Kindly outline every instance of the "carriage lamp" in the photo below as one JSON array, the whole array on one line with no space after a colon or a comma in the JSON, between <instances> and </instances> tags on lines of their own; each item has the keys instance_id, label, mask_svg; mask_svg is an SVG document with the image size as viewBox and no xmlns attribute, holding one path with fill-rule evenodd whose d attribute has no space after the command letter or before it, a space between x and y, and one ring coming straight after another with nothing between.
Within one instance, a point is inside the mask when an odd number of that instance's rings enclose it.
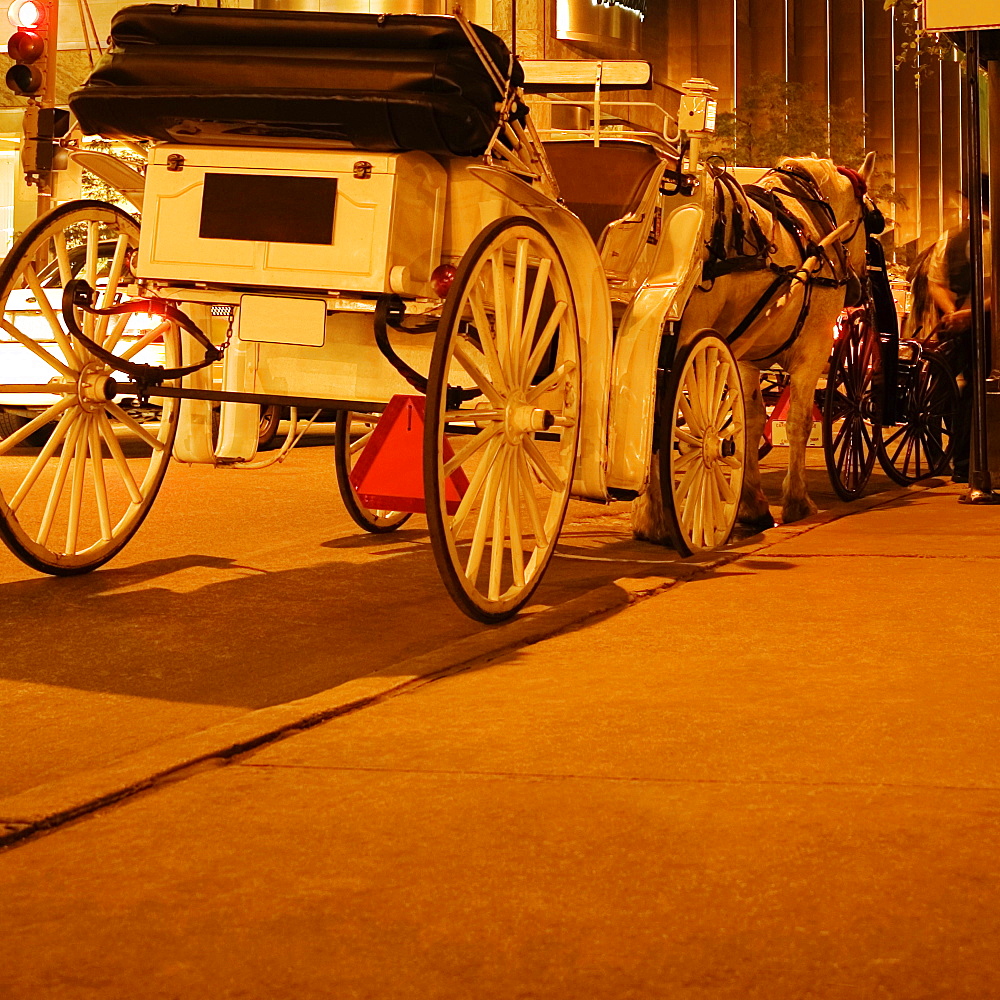
<instances>
[{"instance_id":1,"label":"carriage lamp","mask_svg":"<svg viewBox=\"0 0 1000 1000\"><path fill-rule=\"evenodd\" d=\"M679 129L689 138L688 170L695 170L698 165L701 140L711 137L715 133L718 88L703 78L690 78L681 86L682 96L677 115Z\"/></svg>"},{"instance_id":2,"label":"carriage lamp","mask_svg":"<svg viewBox=\"0 0 1000 1000\"><path fill-rule=\"evenodd\" d=\"M456 268L450 264L441 264L432 271L430 280L436 294L441 298L445 298L453 282L456 275Z\"/></svg>"},{"instance_id":3,"label":"carriage lamp","mask_svg":"<svg viewBox=\"0 0 1000 1000\"><path fill-rule=\"evenodd\" d=\"M7 51L14 64L7 72L5 78L6 85L17 95L33 97L44 89L48 58L47 41L49 22L47 5L37 0L15 0L8 8L8 20L17 31L8 39Z\"/></svg>"}]
</instances>

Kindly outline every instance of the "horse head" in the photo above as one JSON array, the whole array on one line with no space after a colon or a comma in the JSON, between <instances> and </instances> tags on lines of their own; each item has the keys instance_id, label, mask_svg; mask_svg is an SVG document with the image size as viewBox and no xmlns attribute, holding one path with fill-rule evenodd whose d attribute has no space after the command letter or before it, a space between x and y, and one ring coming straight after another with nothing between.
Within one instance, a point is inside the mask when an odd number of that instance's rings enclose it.
<instances>
[{"instance_id":1,"label":"horse head","mask_svg":"<svg viewBox=\"0 0 1000 1000\"><path fill-rule=\"evenodd\" d=\"M857 171L837 166L832 160L814 157L786 157L779 162L778 169L782 174L797 176L815 189L832 214L831 222L834 229L845 224L851 224L838 241L845 251L848 268L845 305L856 305L861 299L861 286L860 277L866 273L866 259L865 200L868 184L874 173L875 153L871 152L866 157L861 169Z\"/></svg>"}]
</instances>

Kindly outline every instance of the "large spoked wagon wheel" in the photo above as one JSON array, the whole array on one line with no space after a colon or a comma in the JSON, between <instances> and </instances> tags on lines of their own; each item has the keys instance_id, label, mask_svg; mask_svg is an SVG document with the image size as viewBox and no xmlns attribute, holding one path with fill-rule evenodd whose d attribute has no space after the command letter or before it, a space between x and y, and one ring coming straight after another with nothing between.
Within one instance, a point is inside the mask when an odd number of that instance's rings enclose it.
<instances>
[{"instance_id":1,"label":"large spoked wagon wheel","mask_svg":"<svg viewBox=\"0 0 1000 1000\"><path fill-rule=\"evenodd\" d=\"M734 527L744 478L746 445L744 397L736 360L724 338L705 330L679 353L667 381L661 404L659 456L662 494L672 544L683 556L725 545Z\"/></svg>"},{"instance_id":2,"label":"large spoked wagon wheel","mask_svg":"<svg viewBox=\"0 0 1000 1000\"><path fill-rule=\"evenodd\" d=\"M424 472L427 515L436 561L448 590L464 613L482 622L495 623L514 615L533 594L554 551L570 496L578 443L581 388L579 320L566 269L554 244L537 223L523 217L496 221L476 238L460 263L441 318L431 364L426 412Z\"/></svg>"},{"instance_id":3,"label":"large spoked wagon wheel","mask_svg":"<svg viewBox=\"0 0 1000 1000\"><path fill-rule=\"evenodd\" d=\"M864 308L850 312L838 325L838 335L831 358L823 404L823 440L826 464L834 490L841 499L849 501L861 496L869 480L876 458L876 443L881 415L883 383L880 339Z\"/></svg>"},{"instance_id":4,"label":"large spoked wagon wheel","mask_svg":"<svg viewBox=\"0 0 1000 1000\"><path fill-rule=\"evenodd\" d=\"M951 433L958 405L959 391L955 378L947 364L933 354L925 354L914 362L912 371L904 372L898 423L881 427L878 442L878 458L886 474L900 485L910 485L921 480L940 475L947 469L953 448Z\"/></svg>"},{"instance_id":5,"label":"large spoked wagon wheel","mask_svg":"<svg viewBox=\"0 0 1000 1000\"><path fill-rule=\"evenodd\" d=\"M96 290L98 307L121 301L134 277L131 270L138 246L139 226L126 212L102 202L69 202L38 220L20 237L0 267L0 300L3 310L2 329L9 353L20 345L17 392L38 402L30 407L38 415L0 441L0 535L13 552L34 569L59 575L72 575L96 568L116 554L136 531L149 510L168 466L177 420L177 400L166 400L162 406L140 406L134 398L120 396L119 384L126 378L94 358L65 324L61 310L63 288L71 278L82 277ZM152 316L97 317L77 314L77 321L85 335L118 357L163 365L178 363L177 327ZM29 448L31 434L55 424L42 448ZM9 383L10 367L0 373L2 383ZM14 391L0 384L0 393Z\"/></svg>"},{"instance_id":6,"label":"large spoked wagon wheel","mask_svg":"<svg viewBox=\"0 0 1000 1000\"><path fill-rule=\"evenodd\" d=\"M354 522L365 530L374 533L386 533L397 529L410 518L411 513L379 509L369 509L361 501L350 479L350 475L358 457L370 438L378 421L378 415L354 413L347 411L338 411L335 432L335 468L339 490L347 511ZM363 432L352 440L352 424L356 429L359 425Z\"/></svg>"}]
</instances>

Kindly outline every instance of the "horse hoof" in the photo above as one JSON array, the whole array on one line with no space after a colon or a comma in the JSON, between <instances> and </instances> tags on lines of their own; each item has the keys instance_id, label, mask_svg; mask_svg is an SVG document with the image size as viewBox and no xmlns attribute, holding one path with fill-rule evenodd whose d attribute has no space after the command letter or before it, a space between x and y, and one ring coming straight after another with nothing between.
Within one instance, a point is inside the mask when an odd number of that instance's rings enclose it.
<instances>
[{"instance_id":1,"label":"horse hoof","mask_svg":"<svg viewBox=\"0 0 1000 1000\"><path fill-rule=\"evenodd\" d=\"M765 513L753 518L739 519L738 523L742 529L748 529L754 534L762 532L774 527L776 523L770 513Z\"/></svg>"},{"instance_id":2,"label":"horse hoof","mask_svg":"<svg viewBox=\"0 0 1000 1000\"><path fill-rule=\"evenodd\" d=\"M785 505L782 510L782 518L784 524L790 524L808 517L817 512L818 508L812 503L808 501L796 502Z\"/></svg>"}]
</instances>

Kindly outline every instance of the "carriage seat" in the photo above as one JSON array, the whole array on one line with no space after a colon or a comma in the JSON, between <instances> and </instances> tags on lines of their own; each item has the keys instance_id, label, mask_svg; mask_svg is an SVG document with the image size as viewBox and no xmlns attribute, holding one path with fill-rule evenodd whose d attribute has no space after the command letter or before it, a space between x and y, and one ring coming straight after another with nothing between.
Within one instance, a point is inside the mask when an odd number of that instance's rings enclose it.
<instances>
[{"instance_id":1,"label":"carriage seat","mask_svg":"<svg viewBox=\"0 0 1000 1000\"><path fill-rule=\"evenodd\" d=\"M598 147L591 140L547 141L546 151L566 206L581 219L599 248L604 234L611 223L634 214L640 207L654 173L664 169L664 162L650 145L628 140L602 140Z\"/></svg>"},{"instance_id":2,"label":"carriage seat","mask_svg":"<svg viewBox=\"0 0 1000 1000\"><path fill-rule=\"evenodd\" d=\"M417 150L435 154L482 155L498 123L497 103L502 96L456 19L448 16L354 14L146 4L121 9L112 20L110 47L83 85L70 95L70 106L86 134L191 144L333 146L388 152ZM515 86L523 77L503 41L482 27L472 28L505 80L510 72Z\"/></svg>"}]
</instances>

